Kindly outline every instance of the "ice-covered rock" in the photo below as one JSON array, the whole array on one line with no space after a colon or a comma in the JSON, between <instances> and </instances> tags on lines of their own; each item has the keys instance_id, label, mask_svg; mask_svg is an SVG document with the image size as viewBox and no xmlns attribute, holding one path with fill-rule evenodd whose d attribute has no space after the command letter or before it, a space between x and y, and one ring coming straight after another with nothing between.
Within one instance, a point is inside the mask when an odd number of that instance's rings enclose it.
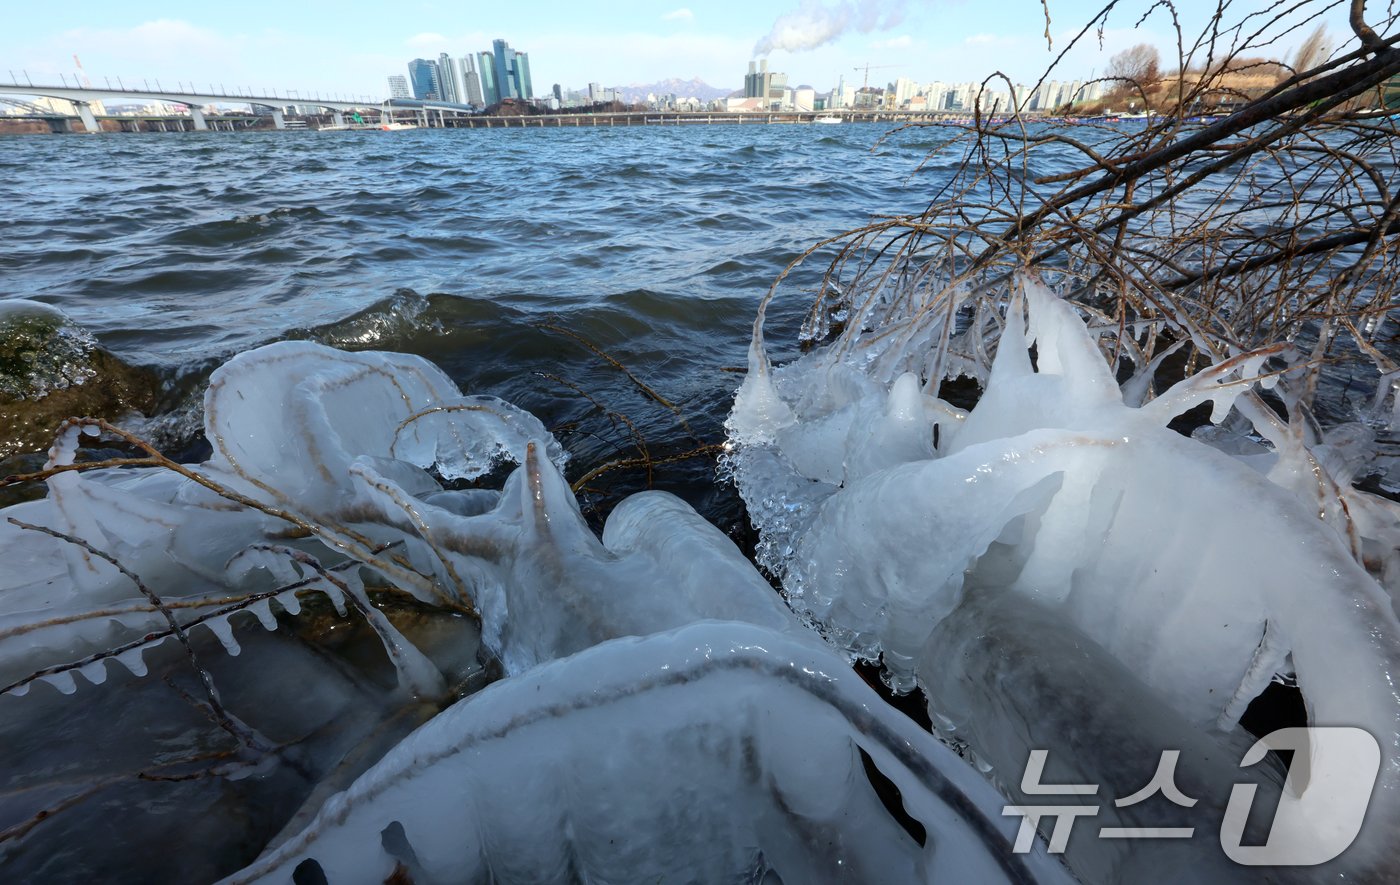
<instances>
[{"instance_id":1,"label":"ice-covered rock","mask_svg":"<svg viewBox=\"0 0 1400 885\"><path fill-rule=\"evenodd\" d=\"M82 384L96 373L90 363L96 343L92 335L51 305L23 299L0 300L0 397L24 400L41 398L52 391Z\"/></svg>"}]
</instances>

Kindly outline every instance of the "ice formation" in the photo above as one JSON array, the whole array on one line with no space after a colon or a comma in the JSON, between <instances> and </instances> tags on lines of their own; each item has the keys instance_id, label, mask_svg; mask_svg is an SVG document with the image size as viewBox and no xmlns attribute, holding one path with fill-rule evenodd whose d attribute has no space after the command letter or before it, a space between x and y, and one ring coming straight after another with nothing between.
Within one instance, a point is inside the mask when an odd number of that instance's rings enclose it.
<instances>
[{"instance_id":1,"label":"ice formation","mask_svg":"<svg viewBox=\"0 0 1400 885\"><path fill-rule=\"evenodd\" d=\"M1031 749L1059 748L1078 778L1131 792L1150 776L1160 749L1204 748L1181 758L1189 780L1220 784L1218 757L1239 761L1248 739L1237 725L1247 706L1274 678L1296 678L1313 725L1360 725L1380 741L1384 759L1366 828L1336 869L1371 876L1394 871L1391 849L1400 829L1400 631L1391 594L1399 590L1397 507L1350 487L1356 446L1336 436L1329 447L1280 419L1251 392L1261 365L1278 350L1236 355L1148 400L1153 365L1120 388L1093 333L1072 307L1035 280L1022 279L1007 299L994 360L982 359L986 301L958 337L929 311L874 320L857 316L836 340L781 368L769 365L757 322L749 369L730 418L730 466L762 537L759 561L779 577L793 609L852 657L879 662L896 691L923 686L935 721L1013 793ZM1112 847L1084 839L1066 855L1077 873L1092 881L1134 879L1134 867ZM1212 401L1219 448L1166 429L1172 417ZM978 375L985 391L968 414L934 396L945 375ZM1267 443L1220 428L1233 408ZM1219 846L1207 845L1199 856L1219 859ZM1292 839L1312 838L1305 825Z\"/></svg>"},{"instance_id":2,"label":"ice formation","mask_svg":"<svg viewBox=\"0 0 1400 885\"><path fill-rule=\"evenodd\" d=\"M565 453L536 419L493 397L462 397L446 377L420 358L374 353L350 354L307 343L281 343L236 357L214 374L206 400L206 430L215 454L196 471L227 494L165 470L69 472L52 477L48 499L11 508L7 515L79 538L117 558L151 585L182 601L256 584L259 575L290 583L303 579L335 596L360 596L353 574L336 584L283 552L263 549L287 532L312 536L299 546L330 565L347 560L363 562L388 582L431 603L473 606L482 613L487 643L511 673L618 635L650 633L707 617L738 618L781 628L792 621L785 608L727 539L673 496L658 492L638 496L619 508L601 541L588 529L559 470ZM11 677L68 659L88 644L147 631L161 619L114 566L75 545L6 524L0 525L0 543L15 558L0 583L4 614L15 637L0 646L0 672ZM448 480L480 477L505 460L521 463L502 489L445 490L427 469ZM70 464L84 426L71 425L51 452L51 466ZM234 506L227 493L259 503L261 510ZM227 634L227 618L214 618L202 626ZM269 627L268 602L252 608ZM49 680L71 689L71 674ZM294 596L285 593L276 603L295 607ZM139 652L118 660L139 667Z\"/></svg>"},{"instance_id":3,"label":"ice formation","mask_svg":"<svg viewBox=\"0 0 1400 885\"><path fill-rule=\"evenodd\" d=\"M283 342L237 356L211 376L204 412L212 458L198 465L57 472L45 499L8 508L0 528L0 699L18 718L59 698L37 682L66 694L103 691L113 660L139 678L181 638L171 618L195 641L213 637L229 656L270 647L252 625L275 632L315 594L364 620L383 648L403 702L450 700L440 655L419 648L372 603L370 588L397 588L428 605L480 615L482 647L508 678L430 721L312 818L321 801L369 764L392 729L351 740L325 722L345 714L350 695L336 694L335 709L296 727L338 737L307 770L321 780L263 860L236 879L288 880L293 859L312 857L338 881L378 881L395 866L432 878L635 880L642 872L700 870L737 879L774 871L792 881L961 873L984 879L1062 881L1061 867L1042 854L1012 855L1015 822L1001 817L996 795L964 763L885 704L800 622L731 541L676 497L662 492L636 494L614 509L599 539L587 526L561 472L565 453L536 418L492 397L462 395L442 372L415 356L344 352L306 342ZM213 684L253 749L278 743L289 714L324 663L285 651L252 691ZM922 848L881 805L860 766L857 745L899 784L906 810L927 832ZM68 423L50 454L50 468L70 466L92 422ZM500 489L462 486L518 463ZM130 692L132 679L122 672L107 688Z\"/></svg>"},{"instance_id":4,"label":"ice formation","mask_svg":"<svg viewBox=\"0 0 1400 885\"><path fill-rule=\"evenodd\" d=\"M873 708L870 690L830 651L807 638L743 624L707 622L639 639L618 639L503 681L449 710L415 733L347 791L334 798L307 829L226 882L287 882L301 864L314 860L329 881L388 881L396 872L412 881L591 882L681 881L910 882L1070 881L1062 868L1040 851L1018 856L1005 851L1013 829L1001 814L1002 798L945 747L907 720ZM860 750L898 785L906 812L928 832L921 844L886 812L863 771Z\"/></svg>"}]
</instances>

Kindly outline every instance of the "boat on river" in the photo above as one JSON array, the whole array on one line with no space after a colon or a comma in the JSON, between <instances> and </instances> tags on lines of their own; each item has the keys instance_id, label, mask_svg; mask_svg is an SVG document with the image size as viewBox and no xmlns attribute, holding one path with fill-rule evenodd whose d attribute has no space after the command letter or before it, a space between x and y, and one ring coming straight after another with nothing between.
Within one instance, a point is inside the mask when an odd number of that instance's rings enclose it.
<instances>
[{"instance_id":1,"label":"boat on river","mask_svg":"<svg viewBox=\"0 0 1400 885\"><path fill-rule=\"evenodd\" d=\"M418 128L418 124L389 121L385 122L371 123L369 122L325 125L318 127L316 131L391 131L414 130Z\"/></svg>"}]
</instances>

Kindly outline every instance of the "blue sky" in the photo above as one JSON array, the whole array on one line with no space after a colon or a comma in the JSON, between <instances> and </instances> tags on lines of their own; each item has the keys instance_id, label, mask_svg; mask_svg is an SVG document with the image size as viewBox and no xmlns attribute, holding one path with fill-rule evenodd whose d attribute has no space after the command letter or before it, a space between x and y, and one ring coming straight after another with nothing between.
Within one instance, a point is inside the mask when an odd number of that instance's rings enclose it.
<instances>
[{"instance_id":1,"label":"blue sky","mask_svg":"<svg viewBox=\"0 0 1400 885\"><path fill-rule=\"evenodd\" d=\"M1039 0L743 0L647 2L618 0L599 5L575 2L473 3L460 0L366 0L362 2L255 0L218 4L140 0L67 0L49 3L22 3L6 11L0 77L26 70L36 83L73 75L72 54L79 54L90 79L171 85L177 82L360 95L383 96L388 75L404 73L406 60L447 51L456 56L484 49L498 36L529 53L537 93L557 82L578 88L593 80L607 86L699 77L714 86L738 88L759 43L771 43L770 67L788 73L790 83L829 89L841 75L858 86L863 75L853 69L870 62L872 84L906 76L921 81L979 79L999 69L1018 81L1033 82L1054 56L1046 49L1044 12ZM1086 78L1116 52L1139 41L1153 43L1175 58L1171 24L1163 10L1136 25L1145 3L1128 1L1110 18L1102 44L1091 38L1064 61L1058 79ZM1102 6L1100 2L1049 0L1055 53ZM1178 0L1182 19L1199 27L1215 4L1201 0ZM1346 18L1340 13L1328 17L1334 35L1341 37Z\"/></svg>"}]
</instances>

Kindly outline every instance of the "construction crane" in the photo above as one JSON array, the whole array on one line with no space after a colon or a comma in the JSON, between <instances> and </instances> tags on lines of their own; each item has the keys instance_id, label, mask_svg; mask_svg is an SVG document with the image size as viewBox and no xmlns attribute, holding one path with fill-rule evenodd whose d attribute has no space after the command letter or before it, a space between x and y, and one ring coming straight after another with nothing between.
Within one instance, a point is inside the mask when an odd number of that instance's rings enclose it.
<instances>
[{"instance_id":1,"label":"construction crane","mask_svg":"<svg viewBox=\"0 0 1400 885\"><path fill-rule=\"evenodd\" d=\"M870 70L876 70L888 68L897 68L901 65L872 65L868 63L862 66L857 66L852 70L864 72L864 80L862 89L868 88L868 76Z\"/></svg>"}]
</instances>

